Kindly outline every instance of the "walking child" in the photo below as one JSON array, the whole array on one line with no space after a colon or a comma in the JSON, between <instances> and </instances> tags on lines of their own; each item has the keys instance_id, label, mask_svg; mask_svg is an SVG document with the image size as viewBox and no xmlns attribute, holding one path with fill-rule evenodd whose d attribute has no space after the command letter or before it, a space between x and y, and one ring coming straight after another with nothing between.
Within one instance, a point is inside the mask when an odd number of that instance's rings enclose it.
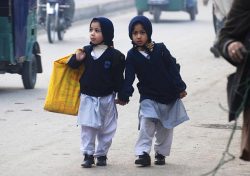
<instances>
[{"instance_id":1,"label":"walking child","mask_svg":"<svg viewBox=\"0 0 250 176\"><path fill-rule=\"evenodd\" d=\"M112 139L115 133L117 126L117 111L115 101L116 93L120 90L124 80L123 73L125 65L125 56L119 51L113 48L114 27L111 21L104 17L98 17L91 20L89 29L90 39L90 45L84 46L82 50L79 51L69 60L68 65L73 68L77 68L82 64L84 64L85 70L80 79L80 89L81 93L77 124L81 127L81 150L84 156L84 160L81 166L85 168L91 168L94 163L95 165L95 158L97 158L96 166L106 166L107 155L112 142Z\"/></svg>"},{"instance_id":2,"label":"walking child","mask_svg":"<svg viewBox=\"0 0 250 176\"><path fill-rule=\"evenodd\" d=\"M150 153L153 139L155 137L154 149L155 153L155 165L165 165L165 156L169 156L173 137L173 131L174 127L189 119L181 99L187 95L186 90L186 85L182 79L179 72L179 66L166 47L163 43L155 43L151 40L152 30L152 25L148 18L144 16L136 16L130 21L129 28L129 36L132 41L133 47L128 51L126 60L125 73L125 79L122 91L118 95L118 103L124 105L129 102L129 97L132 96L134 90L133 85L136 75L138 79L137 85L140 95L139 122L139 136L135 146L135 153L138 158L134 163L143 166L147 166L151 165Z\"/></svg>"}]
</instances>

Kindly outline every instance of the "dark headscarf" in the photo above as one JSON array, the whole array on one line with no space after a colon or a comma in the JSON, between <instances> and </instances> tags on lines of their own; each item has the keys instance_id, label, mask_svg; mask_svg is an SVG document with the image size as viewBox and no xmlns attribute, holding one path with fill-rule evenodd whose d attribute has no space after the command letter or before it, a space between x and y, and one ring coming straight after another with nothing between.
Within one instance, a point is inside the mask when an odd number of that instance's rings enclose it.
<instances>
[{"instance_id":1,"label":"dark headscarf","mask_svg":"<svg viewBox=\"0 0 250 176\"><path fill-rule=\"evenodd\" d=\"M143 16L137 16L135 17L130 21L129 26L129 36L132 41L132 33L135 25L137 24L141 24L146 32L147 33L148 41L148 42L144 47L147 52L148 53L152 52L154 44L154 41L153 43L151 38L152 34L152 25L150 21L147 17ZM136 47L137 47L133 41L132 42L133 46Z\"/></svg>"},{"instance_id":2,"label":"dark headscarf","mask_svg":"<svg viewBox=\"0 0 250 176\"><path fill-rule=\"evenodd\" d=\"M113 46L114 30L113 24L108 18L102 17L96 17L95 19L94 17L90 23L90 26L93 21L98 21L100 24L102 32L103 37L103 41L108 47L112 47Z\"/></svg>"},{"instance_id":3,"label":"dark headscarf","mask_svg":"<svg viewBox=\"0 0 250 176\"><path fill-rule=\"evenodd\" d=\"M140 24L143 26L147 34L149 42L151 42L152 29L152 25L150 21L147 17L143 16L137 16L135 17L130 21L129 26L129 36L132 41L132 33L135 25L139 23Z\"/></svg>"}]
</instances>

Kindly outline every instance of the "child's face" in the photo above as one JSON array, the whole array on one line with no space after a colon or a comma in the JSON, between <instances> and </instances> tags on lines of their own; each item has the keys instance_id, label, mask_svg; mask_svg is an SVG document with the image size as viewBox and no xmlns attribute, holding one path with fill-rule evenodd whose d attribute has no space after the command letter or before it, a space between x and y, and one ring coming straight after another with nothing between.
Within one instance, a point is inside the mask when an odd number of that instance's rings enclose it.
<instances>
[{"instance_id":1,"label":"child's face","mask_svg":"<svg viewBox=\"0 0 250 176\"><path fill-rule=\"evenodd\" d=\"M135 25L133 30L132 33L132 39L134 43L138 46L142 46L146 44L148 40L148 38L147 34L142 25L138 23L138 24Z\"/></svg>"},{"instance_id":2,"label":"child's face","mask_svg":"<svg viewBox=\"0 0 250 176\"><path fill-rule=\"evenodd\" d=\"M100 24L99 22L95 22L95 21L91 23L89 31L90 35L90 39L91 43L95 44L99 44L103 42L103 37Z\"/></svg>"}]
</instances>

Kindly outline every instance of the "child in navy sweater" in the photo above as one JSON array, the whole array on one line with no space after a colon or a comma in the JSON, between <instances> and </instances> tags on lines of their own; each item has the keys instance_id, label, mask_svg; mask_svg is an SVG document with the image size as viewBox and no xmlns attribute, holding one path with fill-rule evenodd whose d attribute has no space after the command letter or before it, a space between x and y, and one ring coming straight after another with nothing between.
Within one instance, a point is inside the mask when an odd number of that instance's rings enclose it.
<instances>
[{"instance_id":1,"label":"child in navy sweater","mask_svg":"<svg viewBox=\"0 0 250 176\"><path fill-rule=\"evenodd\" d=\"M126 60L125 73L125 79L122 91L118 95L118 103L124 105L129 102L129 97L132 96L134 90L133 85L136 75L138 79L137 85L140 95L139 122L139 137L136 143L135 150L135 154L139 158L135 160L135 164L146 166L152 165L151 164L150 152L153 138L155 137L154 149L155 151L155 165L165 165L165 156L169 156L173 137L173 128L176 126L189 119L181 99L187 95L185 90L186 86L181 77L179 71L179 66L166 47L163 43L155 43L151 40L152 30L151 22L144 16L136 16L130 21L129 28L129 36L132 41L133 47L128 51Z\"/></svg>"},{"instance_id":2,"label":"child in navy sweater","mask_svg":"<svg viewBox=\"0 0 250 176\"><path fill-rule=\"evenodd\" d=\"M68 65L73 68L77 68L82 64L84 64L85 70L80 79L80 89L81 93L77 124L81 126L81 150L84 156L82 167L89 168L94 164L94 157L97 158L96 166L106 166L107 154L112 142L112 139L115 133L117 126L117 111L115 101L116 93L120 91L124 80L123 73L125 65L125 56L119 51L113 48L113 44L114 30L112 22L108 19L104 17L92 18L89 29L90 37L90 45L84 46L82 50L79 51L69 60ZM97 138L97 146L94 145Z\"/></svg>"}]
</instances>

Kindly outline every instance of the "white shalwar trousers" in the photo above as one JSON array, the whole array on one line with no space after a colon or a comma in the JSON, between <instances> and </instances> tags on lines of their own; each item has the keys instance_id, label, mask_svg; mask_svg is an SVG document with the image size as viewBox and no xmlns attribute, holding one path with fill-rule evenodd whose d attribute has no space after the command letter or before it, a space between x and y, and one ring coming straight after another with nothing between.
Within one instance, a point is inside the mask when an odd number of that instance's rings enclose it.
<instances>
[{"instance_id":1,"label":"white shalwar trousers","mask_svg":"<svg viewBox=\"0 0 250 176\"><path fill-rule=\"evenodd\" d=\"M180 99L178 99L170 104L162 104L155 101L149 99L145 99L140 103L139 118L140 124L140 128L139 137L135 147L135 155L141 155L145 152L150 153L153 140L155 139L154 144L154 151L165 156L169 156L173 138L173 129L177 126L190 119L189 118L186 112L184 105Z\"/></svg>"},{"instance_id":2,"label":"white shalwar trousers","mask_svg":"<svg viewBox=\"0 0 250 176\"><path fill-rule=\"evenodd\" d=\"M154 136L155 137L154 146L154 151L165 156L169 156L173 138L173 129L170 129L164 128L160 120L153 118L141 118L140 122L140 126L139 137L135 146L135 153L138 157L138 155L143 155L143 151L148 153L149 155L150 153L153 140Z\"/></svg>"},{"instance_id":3,"label":"white shalwar trousers","mask_svg":"<svg viewBox=\"0 0 250 176\"><path fill-rule=\"evenodd\" d=\"M107 155L109 149L112 143L112 139L115 133L117 124L116 119L110 123L106 128L98 129L91 127L81 125L81 150L83 154L93 155L97 157L99 156L103 156ZM95 146L96 141L97 139L97 146Z\"/></svg>"},{"instance_id":4,"label":"white shalwar trousers","mask_svg":"<svg viewBox=\"0 0 250 176\"><path fill-rule=\"evenodd\" d=\"M92 97L85 95L81 95L80 109L78 115L78 123L81 127L81 145L80 149L83 154L93 155L97 157L102 156L108 155L107 154L112 142L112 139L116 131L117 125L117 111L116 106L114 100L116 94L114 94L104 97Z\"/></svg>"}]
</instances>

